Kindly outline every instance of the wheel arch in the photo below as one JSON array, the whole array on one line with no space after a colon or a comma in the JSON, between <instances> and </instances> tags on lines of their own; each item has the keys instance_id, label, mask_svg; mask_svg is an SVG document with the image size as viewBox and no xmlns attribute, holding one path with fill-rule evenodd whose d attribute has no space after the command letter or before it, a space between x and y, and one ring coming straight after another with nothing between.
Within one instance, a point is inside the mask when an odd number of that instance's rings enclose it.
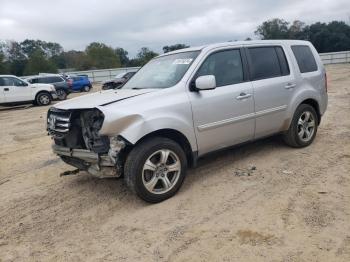
<instances>
[{"instance_id":1,"label":"wheel arch","mask_svg":"<svg viewBox=\"0 0 350 262\"><path fill-rule=\"evenodd\" d=\"M155 137L163 137L168 138L174 141L179 144L182 149L184 150L187 160L189 166L194 166L196 165L197 157L197 151L193 152L192 149L190 142L184 134L177 130L169 128L165 128L157 130L156 130L144 135L144 136L140 138L137 142L130 146L134 147L146 140Z\"/></svg>"},{"instance_id":2,"label":"wheel arch","mask_svg":"<svg viewBox=\"0 0 350 262\"><path fill-rule=\"evenodd\" d=\"M310 98L303 100L297 107L297 108L302 104L307 104L311 106L315 109L317 115L318 125L320 124L321 120L321 116L319 103L317 102L318 101L312 98Z\"/></svg>"}]
</instances>

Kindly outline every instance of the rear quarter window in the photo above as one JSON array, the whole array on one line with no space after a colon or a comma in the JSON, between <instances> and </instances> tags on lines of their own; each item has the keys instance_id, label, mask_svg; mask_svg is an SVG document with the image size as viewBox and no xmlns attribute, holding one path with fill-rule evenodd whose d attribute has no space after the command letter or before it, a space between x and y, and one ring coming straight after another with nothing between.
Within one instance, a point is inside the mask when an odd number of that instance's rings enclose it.
<instances>
[{"instance_id":1,"label":"rear quarter window","mask_svg":"<svg viewBox=\"0 0 350 262\"><path fill-rule=\"evenodd\" d=\"M292 50L297 61L297 63L301 73L313 72L318 70L317 64L315 60L314 56L309 46L293 45L295 46L291 46Z\"/></svg>"}]
</instances>

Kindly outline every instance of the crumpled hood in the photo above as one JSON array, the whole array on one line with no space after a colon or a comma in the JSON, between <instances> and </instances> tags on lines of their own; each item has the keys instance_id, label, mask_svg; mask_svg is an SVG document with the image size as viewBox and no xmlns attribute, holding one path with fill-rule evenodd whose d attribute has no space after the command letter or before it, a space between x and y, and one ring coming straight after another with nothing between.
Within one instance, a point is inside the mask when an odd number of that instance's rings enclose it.
<instances>
[{"instance_id":1,"label":"crumpled hood","mask_svg":"<svg viewBox=\"0 0 350 262\"><path fill-rule=\"evenodd\" d=\"M110 104L116 103L119 101L151 92L157 89L143 89L139 90L125 89L119 89L117 90L109 90L96 92L91 94L85 95L71 99L69 99L54 105L55 108L66 110L71 109L84 109L93 108L99 106L106 106Z\"/></svg>"}]
</instances>

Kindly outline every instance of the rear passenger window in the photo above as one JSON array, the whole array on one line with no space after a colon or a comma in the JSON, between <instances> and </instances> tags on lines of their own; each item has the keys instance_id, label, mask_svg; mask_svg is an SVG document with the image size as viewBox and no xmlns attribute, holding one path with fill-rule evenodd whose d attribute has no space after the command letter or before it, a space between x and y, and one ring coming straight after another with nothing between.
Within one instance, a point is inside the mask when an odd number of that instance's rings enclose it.
<instances>
[{"instance_id":1,"label":"rear passenger window","mask_svg":"<svg viewBox=\"0 0 350 262\"><path fill-rule=\"evenodd\" d=\"M282 48L283 47L275 47L275 49L277 53L279 59L280 69L281 67L281 72L283 76L291 74L290 73L290 72L287 60L284 52Z\"/></svg>"},{"instance_id":2,"label":"rear passenger window","mask_svg":"<svg viewBox=\"0 0 350 262\"><path fill-rule=\"evenodd\" d=\"M298 46L296 45L291 47L298 64L301 73L303 73L316 71L318 70L316 62L311 50L309 46Z\"/></svg>"},{"instance_id":3,"label":"rear passenger window","mask_svg":"<svg viewBox=\"0 0 350 262\"><path fill-rule=\"evenodd\" d=\"M32 78L34 79L30 79L29 82L33 84L38 83L39 83L38 78Z\"/></svg>"},{"instance_id":4,"label":"rear passenger window","mask_svg":"<svg viewBox=\"0 0 350 262\"><path fill-rule=\"evenodd\" d=\"M289 69L287 61L284 53L282 47L257 47L253 48L248 48L249 61L250 65L251 73L252 80L256 80L276 77L290 74L289 73Z\"/></svg>"},{"instance_id":5,"label":"rear passenger window","mask_svg":"<svg viewBox=\"0 0 350 262\"><path fill-rule=\"evenodd\" d=\"M234 84L242 82L244 78L243 74L243 70L241 56L239 50L225 50L227 51L222 51L214 53L208 56L197 72L196 77L207 75L214 75L216 79L216 85L217 87Z\"/></svg>"},{"instance_id":6,"label":"rear passenger window","mask_svg":"<svg viewBox=\"0 0 350 262\"><path fill-rule=\"evenodd\" d=\"M50 79L42 77L38 79L38 83L50 83L48 80Z\"/></svg>"}]
</instances>

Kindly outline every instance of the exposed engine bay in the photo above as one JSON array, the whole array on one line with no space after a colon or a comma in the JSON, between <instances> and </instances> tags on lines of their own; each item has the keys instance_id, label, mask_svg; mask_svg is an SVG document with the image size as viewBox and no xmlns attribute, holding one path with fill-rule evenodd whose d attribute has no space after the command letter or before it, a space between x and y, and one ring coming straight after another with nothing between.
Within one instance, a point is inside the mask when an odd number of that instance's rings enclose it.
<instances>
[{"instance_id":1,"label":"exposed engine bay","mask_svg":"<svg viewBox=\"0 0 350 262\"><path fill-rule=\"evenodd\" d=\"M104 114L96 108L92 109L72 110L64 110L53 108L49 109L47 119L47 129L54 141L53 150L64 162L77 168L88 172L99 177L118 177L122 175L122 156L121 151L126 145L125 141L118 137L111 137L98 135L104 120Z\"/></svg>"}]
</instances>

